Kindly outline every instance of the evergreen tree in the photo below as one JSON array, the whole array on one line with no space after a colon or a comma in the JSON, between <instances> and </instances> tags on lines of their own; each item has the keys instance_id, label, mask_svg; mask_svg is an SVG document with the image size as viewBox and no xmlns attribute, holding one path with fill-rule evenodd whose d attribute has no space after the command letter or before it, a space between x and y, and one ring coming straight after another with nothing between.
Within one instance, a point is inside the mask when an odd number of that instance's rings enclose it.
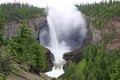
<instances>
[{"instance_id":1,"label":"evergreen tree","mask_svg":"<svg viewBox=\"0 0 120 80\"><path fill-rule=\"evenodd\" d=\"M9 48L11 52L13 57L15 57L12 59L16 59L20 61L21 63L22 61L22 65L24 64L26 66L30 66L30 71L32 71L38 74L39 74L40 71L44 71L46 67L45 58L45 53L48 51L42 46L41 46L39 42L33 38L32 33L31 35L31 30L26 24L26 22L24 22L18 27L20 28L19 33L19 34L11 38L8 42L8 50Z\"/></svg>"},{"instance_id":2,"label":"evergreen tree","mask_svg":"<svg viewBox=\"0 0 120 80\"><path fill-rule=\"evenodd\" d=\"M75 76L74 75L76 67L74 63L71 61L68 63L68 66L65 70L64 78L68 80L76 80L74 78Z\"/></svg>"},{"instance_id":3,"label":"evergreen tree","mask_svg":"<svg viewBox=\"0 0 120 80\"><path fill-rule=\"evenodd\" d=\"M40 71L44 71L46 67L45 58L45 54L46 50L41 46L40 45L38 42L34 42L30 47L30 52L31 56L34 56L32 57L31 58L31 62L30 60L31 66L35 72L39 74Z\"/></svg>"},{"instance_id":4,"label":"evergreen tree","mask_svg":"<svg viewBox=\"0 0 120 80\"><path fill-rule=\"evenodd\" d=\"M15 36L8 41L8 48L12 51L10 52L14 53L14 55L13 53L14 57L18 58L19 60L24 62L25 61L30 60L28 59L29 55L28 57L27 45L28 47L27 43L28 43L30 38L32 38L31 35L30 29L28 27L24 21L19 27L20 28L19 35Z\"/></svg>"},{"instance_id":5,"label":"evergreen tree","mask_svg":"<svg viewBox=\"0 0 120 80\"><path fill-rule=\"evenodd\" d=\"M97 80L92 72L91 72L88 77L87 80Z\"/></svg>"},{"instance_id":6,"label":"evergreen tree","mask_svg":"<svg viewBox=\"0 0 120 80\"><path fill-rule=\"evenodd\" d=\"M111 76L112 79L110 80L120 80L120 60L117 60L116 63L115 70L115 74L114 72Z\"/></svg>"},{"instance_id":7,"label":"evergreen tree","mask_svg":"<svg viewBox=\"0 0 120 80\"><path fill-rule=\"evenodd\" d=\"M1 10L1 7L0 10L0 47L4 42L3 33L4 31L3 32L4 28L4 21L3 14Z\"/></svg>"},{"instance_id":8,"label":"evergreen tree","mask_svg":"<svg viewBox=\"0 0 120 80\"><path fill-rule=\"evenodd\" d=\"M3 46L1 47L0 48L0 74L8 74L10 72L11 68L11 58L10 51L6 48Z\"/></svg>"},{"instance_id":9,"label":"evergreen tree","mask_svg":"<svg viewBox=\"0 0 120 80\"><path fill-rule=\"evenodd\" d=\"M32 6L28 5L28 4L14 3L8 3L6 4L0 4L0 7L1 9L4 13L4 19L5 17L6 21L10 21L14 20L18 21L22 19L27 19L39 17L44 16L47 14L44 12L44 8L39 8Z\"/></svg>"}]
</instances>

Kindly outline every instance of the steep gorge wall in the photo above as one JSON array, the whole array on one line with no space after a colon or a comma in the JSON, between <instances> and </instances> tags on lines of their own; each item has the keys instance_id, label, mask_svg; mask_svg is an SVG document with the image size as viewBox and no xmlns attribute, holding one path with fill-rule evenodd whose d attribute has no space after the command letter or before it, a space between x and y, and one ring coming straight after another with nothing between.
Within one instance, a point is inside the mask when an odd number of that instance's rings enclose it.
<instances>
[{"instance_id":1,"label":"steep gorge wall","mask_svg":"<svg viewBox=\"0 0 120 80\"><path fill-rule=\"evenodd\" d=\"M39 40L39 36L40 30L44 27L48 27L48 26L47 22L46 17L37 17L39 18L35 18L26 20L26 22L29 28L30 27L32 30L32 34L35 39ZM86 17L87 21L87 26L88 30L86 39L84 43L83 44L95 43L99 41L100 40L99 36L100 38L100 31L92 28L94 27L91 25L91 18L87 17L89 18ZM5 33L5 38L9 39L10 38L13 36L17 35L19 31L19 25L20 25L22 21L21 20L19 21L13 21L5 23L5 30L4 35ZM68 58L71 59L74 54L71 55L71 54L69 56L68 52L66 55L65 53L64 59ZM74 53L78 55L79 55L80 51L75 51L78 50L80 49L76 49L76 50L72 52L71 53L75 52ZM50 70L53 65L48 65L50 66L46 69L49 70ZM52 63L51 60L53 60L49 58L50 63ZM46 56L49 55L51 54L46 54ZM81 55L80 57L83 58L81 57L83 55L80 54Z\"/></svg>"},{"instance_id":2,"label":"steep gorge wall","mask_svg":"<svg viewBox=\"0 0 120 80\"><path fill-rule=\"evenodd\" d=\"M99 44L102 39L105 35L106 33L110 33L112 36L113 31L114 32L118 35L117 36L116 38L112 40L107 42L106 47L106 49L111 50L115 48L116 48L116 49L120 47L119 44L119 37L120 29L119 31L120 23L120 22L116 20L112 19L106 22L109 22L105 24L108 25L104 28L98 29L94 27L96 26L92 26L92 20L94 20L94 18L89 17L85 18L87 19L87 29L88 29L86 38L83 44L83 45L94 44ZM39 40L39 36L40 30L44 27L48 27L46 17L38 17L40 18L28 19L27 21L27 25L32 29L32 33L34 37L34 38ZM6 39L10 38L18 33L18 27L16 26L19 26L21 22L22 21L16 22L17 21L13 21L11 22L7 22L5 25L5 38L8 38ZM74 62L78 62L80 59L81 61L82 55L81 56L82 52L80 51L80 47L79 49L77 49L72 52L68 53L64 55L64 59L70 60L71 58ZM79 57L79 56L74 56L76 55L80 55L80 57L81 58L76 58ZM54 65L50 65L51 67ZM47 69L50 70L50 68ZM52 60L51 58L50 61Z\"/></svg>"},{"instance_id":3,"label":"steep gorge wall","mask_svg":"<svg viewBox=\"0 0 120 80\"><path fill-rule=\"evenodd\" d=\"M26 20L26 22L27 26L31 29L33 37L37 40L39 40L39 36L40 30L44 27L48 27L46 17L37 17L39 18L35 18ZM14 21L13 19L13 21L5 23L4 30L5 28L4 33L6 35L4 35L6 39L8 39L12 37L17 35L19 32L19 25L23 22L21 20L19 21ZM45 70L46 71L50 71L51 70L53 66L53 61L52 63L53 56L49 50L47 51L49 52L45 53L46 56L47 66Z\"/></svg>"},{"instance_id":4,"label":"steep gorge wall","mask_svg":"<svg viewBox=\"0 0 120 80\"><path fill-rule=\"evenodd\" d=\"M100 28L96 28L96 26L94 26L93 27L92 22L95 18L91 17L87 17L87 30L88 28L87 32L86 39L85 39L83 44L82 47L84 47L86 45L91 45L91 44L95 45L99 45L103 44L106 49L109 50L119 49L120 47L120 21L118 20L116 20L120 17L116 17L115 19L113 18L112 18L109 20L107 22L104 27ZM64 59L68 61L71 60L76 63L79 63L82 58L83 58L83 54L81 50L81 46L80 48L76 49L73 51L69 53L65 53L64 55Z\"/></svg>"},{"instance_id":5,"label":"steep gorge wall","mask_svg":"<svg viewBox=\"0 0 120 80\"><path fill-rule=\"evenodd\" d=\"M39 39L39 35L40 29L46 25L47 24L46 17L37 17L39 18L35 18L26 20L26 22L29 28L30 27L32 30L32 34L35 39ZM19 26L22 21L21 20L16 22L16 21L13 20L13 21L5 23L4 29L5 27L4 35L5 33L5 38L9 39L10 38L13 36L16 36L14 35L18 34L19 30Z\"/></svg>"},{"instance_id":6,"label":"steep gorge wall","mask_svg":"<svg viewBox=\"0 0 120 80\"><path fill-rule=\"evenodd\" d=\"M32 34L34 38L39 40L39 36L40 30L44 27L48 27L47 21L46 17L37 17L39 18L35 18L26 20L26 22L29 28L30 27L32 30ZM88 30L86 40L88 43L96 43L100 41L101 37L100 34L101 36L102 31L98 29L93 28L92 23L91 25L92 21L93 18L88 18L90 17L86 18L87 20L87 28ZM22 21L21 20L17 21L14 21L13 19L13 21L5 23L5 27L4 25L5 31L4 29L5 38L9 39L10 38L13 36L17 35L19 31L19 25L20 25Z\"/></svg>"}]
</instances>

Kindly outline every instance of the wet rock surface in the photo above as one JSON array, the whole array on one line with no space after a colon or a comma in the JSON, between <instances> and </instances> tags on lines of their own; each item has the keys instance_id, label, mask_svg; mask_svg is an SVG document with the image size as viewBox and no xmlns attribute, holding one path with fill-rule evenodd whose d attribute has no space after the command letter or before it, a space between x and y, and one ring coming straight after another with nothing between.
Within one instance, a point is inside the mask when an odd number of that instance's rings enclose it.
<instances>
[{"instance_id":1,"label":"wet rock surface","mask_svg":"<svg viewBox=\"0 0 120 80\"><path fill-rule=\"evenodd\" d=\"M54 58L53 54L49 51L45 54L46 58L47 63L46 61L47 64L47 68L46 66L45 72L51 71L54 65L53 62Z\"/></svg>"},{"instance_id":2,"label":"wet rock surface","mask_svg":"<svg viewBox=\"0 0 120 80\"><path fill-rule=\"evenodd\" d=\"M67 61L71 60L72 61L77 64L78 63L80 62L83 57L83 53L79 50L81 49L79 48L72 51L73 52L66 53L63 55L63 59L65 59Z\"/></svg>"}]
</instances>

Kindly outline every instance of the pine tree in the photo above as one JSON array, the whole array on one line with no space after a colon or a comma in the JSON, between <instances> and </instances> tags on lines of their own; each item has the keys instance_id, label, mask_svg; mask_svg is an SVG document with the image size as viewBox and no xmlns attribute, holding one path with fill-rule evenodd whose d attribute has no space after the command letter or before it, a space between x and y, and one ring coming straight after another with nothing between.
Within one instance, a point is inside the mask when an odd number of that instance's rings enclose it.
<instances>
[{"instance_id":1,"label":"pine tree","mask_svg":"<svg viewBox=\"0 0 120 80\"><path fill-rule=\"evenodd\" d=\"M4 21L3 14L1 10L1 7L0 10L0 47L4 42L3 33L4 31L3 32L4 28Z\"/></svg>"},{"instance_id":2,"label":"pine tree","mask_svg":"<svg viewBox=\"0 0 120 80\"><path fill-rule=\"evenodd\" d=\"M38 75L40 71L44 71L46 67L45 59L45 55L46 49L43 48L38 42L34 42L30 47L30 55L34 57L31 57L31 59L30 63L32 68L33 68L34 72L38 73Z\"/></svg>"},{"instance_id":3,"label":"pine tree","mask_svg":"<svg viewBox=\"0 0 120 80\"><path fill-rule=\"evenodd\" d=\"M64 78L68 80L76 80L74 78L75 76L74 75L76 67L74 63L71 61L69 61L68 66L65 70Z\"/></svg>"},{"instance_id":4,"label":"pine tree","mask_svg":"<svg viewBox=\"0 0 120 80\"><path fill-rule=\"evenodd\" d=\"M19 27L20 29L19 34L11 38L8 42L8 48L10 49L14 56L15 57L21 61L27 61L28 60L28 56L27 45L28 47L27 42L28 44L30 37L31 39L31 34L30 30L24 21Z\"/></svg>"},{"instance_id":5,"label":"pine tree","mask_svg":"<svg viewBox=\"0 0 120 80\"><path fill-rule=\"evenodd\" d=\"M87 80L97 80L92 72L91 72L88 77Z\"/></svg>"},{"instance_id":6,"label":"pine tree","mask_svg":"<svg viewBox=\"0 0 120 80\"><path fill-rule=\"evenodd\" d=\"M114 72L111 76L112 79L110 80L120 80L120 60L117 60L116 63L115 70L115 74Z\"/></svg>"},{"instance_id":7,"label":"pine tree","mask_svg":"<svg viewBox=\"0 0 120 80\"><path fill-rule=\"evenodd\" d=\"M8 74L10 72L11 68L11 57L10 52L6 47L2 46L1 48L0 46L0 73L4 74Z\"/></svg>"},{"instance_id":8,"label":"pine tree","mask_svg":"<svg viewBox=\"0 0 120 80\"><path fill-rule=\"evenodd\" d=\"M23 21L21 25L18 27L20 28L19 37L22 38L27 39L32 37L31 30L28 26L27 27L26 21Z\"/></svg>"}]
</instances>

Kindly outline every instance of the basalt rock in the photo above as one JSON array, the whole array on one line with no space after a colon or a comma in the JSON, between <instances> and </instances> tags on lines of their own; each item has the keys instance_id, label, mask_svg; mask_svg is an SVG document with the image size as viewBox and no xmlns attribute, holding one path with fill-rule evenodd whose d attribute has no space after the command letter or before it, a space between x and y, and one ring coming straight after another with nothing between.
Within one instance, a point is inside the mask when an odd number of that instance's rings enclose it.
<instances>
[{"instance_id":1,"label":"basalt rock","mask_svg":"<svg viewBox=\"0 0 120 80\"><path fill-rule=\"evenodd\" d=\"M45 72L51 71L54 65L53 62L54 58L53 54L49 51L44 55L46 56L46 60L47 66L45 70Z\"/></svg>"},{"instance_id":2,"label":"basalt rock","mask_svg":"<svg viewBox=\"0 0 120 80\"><path fill-rule=\"evenodd\" d=\"M66 53L63 55L63 59L65 59L67 61L71 60L73 62L77 64L80 62L83 57L83 55L81 51L80 52L80 48L73 50L72 52Z\"/></svg>"},{"instance_id":3,"label":"basalt rock","mask_svg":"<svg viewBox=\"0 0 120 80\"><path fill-rule=\"evenodd\" d=\"M75 54L66 53L63 55L63 59L67 61L71 59L74 55Z\"/></svg>"},{"instance_id":4,"label":"basalt rock","mask_svg":"<svg viewBox=\"0 0 120 80\"><path fill-rule=\"evenodd\" d=\"M63 67L63 69L66 69L68 66L69 61L71 61L75 63L76 64L78 64L83 58L83 54L80 50L80 48L79 48L77 49L76 49L73 51L69 53L65 53L63 57L64 57L65 60L67 60L67 62ZM62 77L62 76L61 75L61 77Z\"/></svg>"}]
</instances>

